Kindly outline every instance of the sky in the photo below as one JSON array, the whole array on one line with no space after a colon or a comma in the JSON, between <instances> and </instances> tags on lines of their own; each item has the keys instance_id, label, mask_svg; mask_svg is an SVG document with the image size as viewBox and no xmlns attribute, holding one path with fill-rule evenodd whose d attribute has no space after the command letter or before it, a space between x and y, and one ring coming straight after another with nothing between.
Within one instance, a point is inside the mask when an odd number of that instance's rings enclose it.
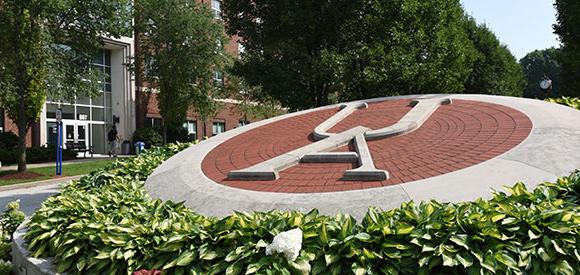
<instances>
[{"instance_id":1,"label":"sky","mask_svg":"<svg viewBox=\"0 0 580 275\"><path fill-rule=\"evenodd\" d=\"M559 47L560 43L557 36L553 32L552 25L556 23L556 11L553 5L555 1L551 0L461 0L466 12L475 18L478 23L485 23L496 35L503 44L507 45L514 56L519 60L531 51L553 47Z\"/></svg>"}]
</instances>

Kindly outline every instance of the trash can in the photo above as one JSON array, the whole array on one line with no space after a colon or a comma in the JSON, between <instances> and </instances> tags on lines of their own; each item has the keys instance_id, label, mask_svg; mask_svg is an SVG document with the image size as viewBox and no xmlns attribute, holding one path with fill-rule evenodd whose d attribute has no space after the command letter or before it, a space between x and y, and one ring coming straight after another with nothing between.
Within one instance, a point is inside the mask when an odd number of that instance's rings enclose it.
<instances>
[{"instance_id":1,"label":"trash can","mask_svg":"<svg viewBox=\"0 0 580 275\"><path fill-rule=\"evenodd\" d=\"M142 153L145 148L145 143L141 141L137 141L137 143L136 141L134 145L135 147L135 154L138 155Z\"/></svg>"},{"instance_id":2,"label":"trash can","mask_svg":"<svg viewBox=\"0 0 580 275\"><path fill-rule=\"evenodd\" d=\"M121 154L124 155L130 155L131 151L130 145L130 141L123 141L121 150Z\"/></svg>"}]
</instances>

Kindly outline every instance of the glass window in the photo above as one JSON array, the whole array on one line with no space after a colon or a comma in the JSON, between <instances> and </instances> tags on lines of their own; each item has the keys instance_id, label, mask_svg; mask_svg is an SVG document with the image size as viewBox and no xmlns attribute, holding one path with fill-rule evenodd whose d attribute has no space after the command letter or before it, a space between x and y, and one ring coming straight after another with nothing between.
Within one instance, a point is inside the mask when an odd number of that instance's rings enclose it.
<instances>
[{"instance_id":1,"label":"glass window","mask_svg":"<svg viewBox=\"0 0 580 275\"><path fill-rule=\"evenodd\" d=\"M57 108L58 108L56 104L47 103L46 106L46 117L49 118L56 118L56 112Z\"/></svg>"},{"instance_id":2,"label":"glass window","mask_svg":"<svg viewBox=\"0 0 580 275\"><path fill-rule=\"evenodd\" d=\"M106 92L104 93L105 99L105 106L108 107L112 107L112 94L110 92Z\"/></svg>"},{"instance_id":3,"label":"glass window","mask_svg":"<svg viewBox=\"0 0 580 275\"><path fill-rule=\"evenodd\" d=\"M212 133L213 135L217 135L221 133L225 132L225 122L221 121L215 121L213 122Z\"/></svg>"},{"instance_id":4,"label":"glass window","mask_svg":"<svg viewBox=\"0 0 580 275\"><path fill-rule=\"evenodd\" d=\"M107 66L111 66L111 50L104 50L105 63L103 63ZM110 70L109 68L109 72L110 74Z\"/></svg>"},{"instance_id":5,"label":"glass window","mask_svg":"<svg viewBox=\"0 0 580 275\"><path fill-rule=\"evenodd\" d=\"M144 122L144 126L147 128L149 128L153 127L153 119L151 118L146 118Z\"/></svg>"},{"instance_id":6,"label":"glass window","mask_svg":"<svg viewBox=\"0 0 580 275\"><path fill-rule=\"evenodd\" d=\"M99 92L98 95L92 98L92 105L95 106L104 106L104 94L103 92Z\"/></svg>"},{"instance_id":7,"label":"glass window","mask_svg":"<svg viewBox=\"0 0 580 275\"><path fill-rule=\"evenodd\" d=\"M103 64L103 56L104 52L102 49L98 51L93 57L93 63L96 64Z\"/></svg>"},{"instance_id":8,"label":"glass window","mask_svg":"<svg viewBox=\"0 0 580 275\"><path fill-rule=\"evenodd\" d=\"M161 127L163 124L163 122L161 118L155 118L147 117L145 120L145 127Z\"/></svg>"},{"instance_id":9,"label":"glass window","mask_svg":"<svg viewBox=\"0 0 580 275\"><path fill-rule=\"evenodd\" d=\"M216 85L221 86L224 84L223 73L219 71L215 71L214 73L214 77L213 78Z\"/></svg>"},{"instance_id":10,"label":"glass window","mask_svg":"<svg viewBox=\"0 0 580 275\"><path fill-rule=\"evenodd\" d=\"M238 54L241 56L245 51L245 47L244 49L243 43L242 45L239 41L238 44Z\"/></svg>"},{"instance_id":11,"label":"glass window","mask_svg":"<svg viewBox=\"0 0 580 275\"><path fill-rule=\"evenodd\" d=\"M91 119L90 116L90 109L89 107L85 107L77 106L77 120L86 121Z\"/></svg>"},{"instance_id":12,"label":"glass window","mask_svg":"<svg viewBox=\"0 0 580 275\"><path fill-rule=\"evenodd\" d=\"M56 145L57 143L57 134L58 136L57 127L57 123L55 122L47 122L47 144L50 145Z\"/></svg>"},{"instance_id":13,"label":"glass window","mask_svg":"<svg viewBox=\"0 0 580 275\"><path fill-rule=\"evenodd\" d=\"M106 135L105 130L105 125L101 124L91 124L91 126L92 130L90 132L91 140L90 144L94 146L95 153L96 152L101 153L105 153L105 140Z\"/></svg>"},{"instance_id":14,"label":"glass window","mask_svg":"<svg viewBox=\"0 0 580 275\"><path fill-rule=\"evenodd\" d=\"M214 14L215 18L221 18L221 1L219 0L212 0L211 3L211 7L212 11Z\"/></svg>"},{"instance_id":15,"label":"glass window","mask_svg":"<svg viewBox=\"0 0 580 275\"><path fill-rule=\"evenodd\" d=\"M113 123L113 116L112 109L110 108L106 108L104 109L105 115L105 121L109 124Z\"/></svg>"},{"instance_id":16,"label":"glass window","mask_svg":"<svg viewBox=\"0 0 580 275\"><path fill-rule=\"evenodd\" d=\"M187 129L188 132L188 136L190 140L197 140L197 125L196 121L186 121L183 125L184 128Z\"/></svg>"},{"instance_id":17,"label":"glass window","mask_svg":"<svg viewBox=\"0 0 580 275\"><path fill-rule=\"evenodd\" d=\"M76 103L79 104L86 105L90 105L90 98L86 96L82 95L79 95L76 100Z\"/></svg>"},{"instance_id":18,"label":"glass window","mask_svg":"<svg viewBox=\"0 0 580 275\"><path fill-rule=\"evenodd\" d=\"M75 118L75 106L71 105L61 105L62 113L62 119L69 119L74 120Z\"/></svg>"},{"instance_id":19,"label":"glass window","mask_svg":"<svg viewBox=\"0 0 580 275\"><path fill-rule=\"evenodd\" d=\"M92 108L92 120L95 121L105 121L105 109L103 108Z\"/></svg>"}]
</instances>

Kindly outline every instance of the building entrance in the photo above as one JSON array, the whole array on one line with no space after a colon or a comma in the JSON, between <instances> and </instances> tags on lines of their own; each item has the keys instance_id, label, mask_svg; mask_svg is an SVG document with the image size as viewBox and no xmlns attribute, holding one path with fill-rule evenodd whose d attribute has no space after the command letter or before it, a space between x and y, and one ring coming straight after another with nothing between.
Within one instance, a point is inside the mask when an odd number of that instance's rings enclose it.
<instances>
[{"instance_id":1,"label":"building entrance","mask_svg":"<svg viewBox=\"0 0 580 275\"><path fill-rule=\"evenodd\" d=\"M63 121L63 129L64 139L63 141L66 149L66 144L71 142L84 144L87 149L89 147L88 132L88 122L70 121Z\"/></svg>"}]
</instances>

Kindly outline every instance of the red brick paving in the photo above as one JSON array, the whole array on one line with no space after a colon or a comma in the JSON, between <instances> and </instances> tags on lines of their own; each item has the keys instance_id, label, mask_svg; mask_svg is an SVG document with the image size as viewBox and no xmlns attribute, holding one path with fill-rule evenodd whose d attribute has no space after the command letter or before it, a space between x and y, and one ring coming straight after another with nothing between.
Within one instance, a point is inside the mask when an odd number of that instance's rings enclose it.
<instances>
[{"instance_id":1,"label":"red brick paving","mask_svg":"<svg viewBox=\"0 0 580 275\"><path fill-rule=\"evenodd\" d=\"M328 192L372 188L391 185L428 178L465 168L493 158L504 153L520 143L530 134L532 124L528 117L516 110L502 105L466 100L454 100L452 105L443 105L417 130L409 134L377 140L367 141L372 156L376 167L388 171L391 177L384 181L341 181L344 170L355 168L353 164L340 163L336 164L302 163L280 172L280 179L273 181L237 181L227 180L227 173L232 170L242 169L314 142L311 136L313 129L336 112L338 108L313 112L265 125L239 135L217 146L206 156L202 163L202 169L205 175L216 182L232 187L259 191L295 193ZM408 106L409 100L391 100L378 103L369 104L369 108L358 110L332 128L329 132L340 132L359 125L377 129L394 124L412 108ZM337 151L353 151L352 145L340 147Z\"/></svg>"}]
</instances>

